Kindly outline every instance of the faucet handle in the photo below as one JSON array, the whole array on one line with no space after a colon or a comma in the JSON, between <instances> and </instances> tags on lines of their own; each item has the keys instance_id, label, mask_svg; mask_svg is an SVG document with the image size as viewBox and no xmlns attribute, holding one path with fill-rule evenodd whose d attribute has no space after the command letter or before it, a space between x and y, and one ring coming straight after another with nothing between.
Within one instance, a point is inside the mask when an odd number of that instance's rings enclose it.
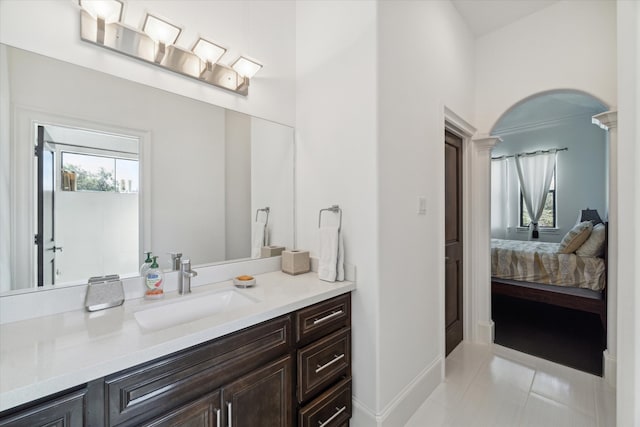
<instances>
[{"instance_id":1,"label":"faucet handle","mask_svg":"<svg viewBox=\"0 0 640 427\"><path fill-rule=\"evenodd\" d=\"M181 267L180 269L182 273L186 276L190 277L194 277L198 275L199 274L195 271L191 269L191 260L188 258L181 260Z\"/></svg>"},{"instance_id":2,"label":"faucet handle","mask_svg":"<svg viewBox=\"0 0 640 427\"><path fill-rule=\"evenodd\" d=\"M176 271L180 269L181 258L183 254L179 252L168 252L171 256L172 264L172 270Z\"/></svg>"}]
</instances>

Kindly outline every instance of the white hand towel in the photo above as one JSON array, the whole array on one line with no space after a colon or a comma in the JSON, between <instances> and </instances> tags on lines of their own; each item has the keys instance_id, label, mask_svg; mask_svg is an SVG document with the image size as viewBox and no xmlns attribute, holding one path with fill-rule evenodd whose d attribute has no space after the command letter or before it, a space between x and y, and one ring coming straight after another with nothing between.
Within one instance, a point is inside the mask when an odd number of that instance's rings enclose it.
<instances>
[{"instance_id":1,"label":"white hand towel","mask_svg":"<svg viewBox=\"0 0 640 427\"><path fill-rule=\"evenodd\" d=\"M319 229L319 255L318 276L321 280L333 282L337 280L340 281L344 280L344 251L341 234L337 226L324 226Z\"/></svg>"},{"instance_id":2,"label":"white hand towel","mask_svg":"<svg viewBox=\"0 0 640 427\"><path fill-rule=\"evenodd\" d=\"M259 221L255 221L252 234L252 241L251 258L256 259L261 257L261 249L264 245L265 236L266 230L266 223Z\"/></svg>"}]
</instances>

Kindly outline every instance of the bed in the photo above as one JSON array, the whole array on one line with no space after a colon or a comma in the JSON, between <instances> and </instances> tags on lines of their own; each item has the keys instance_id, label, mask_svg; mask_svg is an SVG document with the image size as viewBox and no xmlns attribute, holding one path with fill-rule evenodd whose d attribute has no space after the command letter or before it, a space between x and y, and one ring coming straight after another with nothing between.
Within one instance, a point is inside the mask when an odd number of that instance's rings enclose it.
<instances>
[{"instance_id":1,"label":"bed","mask_svg":"<svg viewBox=\"0 0 640 427\"><path fill-rule=\"evenodd\" d=\"M606 279L607 275L606 254L606 223L605 225L605 240L603 246L604 251L602 256L581 256L574 253L558 253L559 243L554 243L492 239L491 246L491 275L492 293L594 313L600 316L601 321L606 332Z\"/></svg>"}]
</instances>

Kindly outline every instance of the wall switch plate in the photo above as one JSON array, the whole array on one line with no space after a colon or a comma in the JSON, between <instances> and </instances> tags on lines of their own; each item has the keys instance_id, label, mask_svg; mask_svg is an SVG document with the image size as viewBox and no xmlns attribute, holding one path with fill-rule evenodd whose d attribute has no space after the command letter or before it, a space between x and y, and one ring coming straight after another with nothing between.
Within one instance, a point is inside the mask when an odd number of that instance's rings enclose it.
<instances>
[{"instance_id":1,"label":"wall switch plate","mask_svg":"<svg viewBox=\"0 0 640 427\"><path fill-rule=\"evenodd\" d=\"M427 205L426 201L426 197L422 196L419 196L417 200L418 201L417 206L417 214L420 215L426 215Z\"/></svg>"}]
</instances>

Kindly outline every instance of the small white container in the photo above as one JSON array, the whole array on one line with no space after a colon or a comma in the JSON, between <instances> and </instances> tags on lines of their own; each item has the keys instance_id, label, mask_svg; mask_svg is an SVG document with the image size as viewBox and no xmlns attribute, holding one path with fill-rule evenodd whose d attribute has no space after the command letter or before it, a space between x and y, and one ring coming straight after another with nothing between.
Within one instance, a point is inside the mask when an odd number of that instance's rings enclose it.
<instances>
[{"instance_id":1,"label":"small white container","mask_svg":"<svg viewBox=\"0 0 640 427\"><path fill-rule=\"evenodd\" d=\"M256 284L256 280L254 277L250 276L238 276L233 278L234 285L237 287L242 288L246 288L254 286Z\"/></svg>"}]
</instances>

